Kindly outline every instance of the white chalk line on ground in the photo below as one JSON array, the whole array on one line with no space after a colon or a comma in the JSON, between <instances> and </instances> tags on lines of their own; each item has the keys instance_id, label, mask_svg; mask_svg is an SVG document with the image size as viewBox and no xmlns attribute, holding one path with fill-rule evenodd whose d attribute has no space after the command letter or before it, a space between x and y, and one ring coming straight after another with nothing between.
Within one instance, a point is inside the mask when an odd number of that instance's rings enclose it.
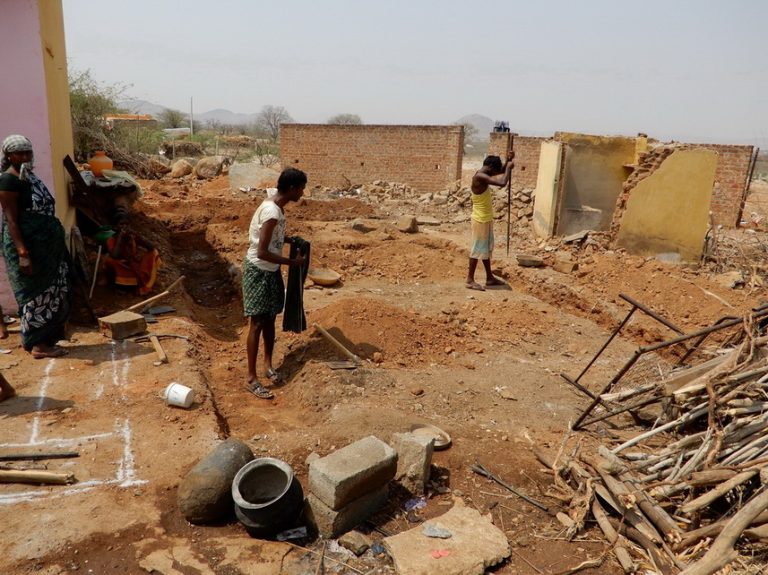
<instances>
[{"instance_id":1,"label":"white chalk line on ground","mask_svg":"<svg viewBox=\"0 0 768 575\"><path fill-rule=\"evenodd\" d=\"M36 409L36 414L33 420L31 435L29 442L31 444L36 444L39 433L40 420L40 416L47 394L48 387L51 380L50 375L55 361L52 357L48 362L45 369L44 375L41 382Z\"/></svg>"},{"instance_id":2,"label":"white chalk line on ground","mask_svg":"<svg viewBox=\"0 0 768 575\"><path fill-rule=\"evenodd\" d=\"M111 479L100 479L85 481L64 489L53 488L49 491L40 489L10 494L0 494L0 506L45 499L52 499L89 492L101 486L114 485L125 488L147 483L149 481L136 479L135 460L131 447L132 439L132 429L128 418L115 420L114 431L71 438L39 439L40 427L40 417L51 381L51 373L55 360L51 359L46 367L40 387L39 397L36 408L37 413L33 419L30 440L26 443L1 443L0 447L8 447L19 448L44 445L48 446L65 447L85 442L116 437L122 440L123 447L120 459L117 463L115 477ZM122 390L121 397L126 400L126 391L130 366L130 357L127 353L126 342L114 342L111 353L112 373L112 385ZM96 391L96 397L101 397L103 390L103 383Z\"/></svg>"}]
</instances>

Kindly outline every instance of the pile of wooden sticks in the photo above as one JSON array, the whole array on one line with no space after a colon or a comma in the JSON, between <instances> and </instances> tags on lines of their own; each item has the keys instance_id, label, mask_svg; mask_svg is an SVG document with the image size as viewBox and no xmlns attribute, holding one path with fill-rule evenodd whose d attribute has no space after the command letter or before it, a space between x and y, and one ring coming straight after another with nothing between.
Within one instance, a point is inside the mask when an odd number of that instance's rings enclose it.
<instances>
[{"instance_id":1,"label":"pile of wooden sticks","mask_svg":"<svg viewBox=\"0 0 768 575\"><path fill-rule=\"evenodd\" d=\"M714 359L638 389L631 402L648 406L655 398L663 407L653 427L634 433L583 434L574 448L566 449L566 441L555 459L539 453L539 459L553 471L555 496L567 503L568 514L560 518L571 538L594 521L599 526L625 572L630 573L643 569L662 574L711 575L736 560L745 560L736 549L748 550L753 542L768 543L768 338L746 337L737 347L724 351ZM763 546L763 557L750 557L743 573L756 573L768 566L768 554ZM631 397L612 397L614 402Z\"/></svg>"}]
</instances>

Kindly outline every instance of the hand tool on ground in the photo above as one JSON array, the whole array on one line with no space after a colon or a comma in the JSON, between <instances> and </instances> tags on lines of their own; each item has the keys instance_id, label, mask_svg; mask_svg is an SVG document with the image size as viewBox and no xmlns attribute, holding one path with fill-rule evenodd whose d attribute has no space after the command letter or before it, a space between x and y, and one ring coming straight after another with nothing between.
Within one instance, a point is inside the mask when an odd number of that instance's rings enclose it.
<instances>
[{"instance_id":1,"label":"hand tool on ground","mask_svg":"<svg viewBox=\"0 0 768 575\"><path fill-rule=\"evenodd\" d=\"M525 501L547 513L552 514L552 512L548 507L541 503L522 493L496 476L481 464L479 462L469 468L476 473L484 476L494 481L519 497Z\"/></svg>"},{"instance_id":2,"label":"hand tool on ground","mask_svg":"<svg viewBox=\"0 0 768 575\"><path fill-rule=\"evenodd\" d=\"M155 365L168 363L168 357L159 340L165 338L178 338L189 342L189 338L185 336L173 334L146 334L131 338L130 341L137 343L148 341L151 342L159 359L155 364Z\"/></svg>"},{"instance_id":3,"label":"hand tool on ground","mask_svg":"<svg viewBox=\"0 0 768 575\"><path fill-rule=\"evenodd\" d=\"M349 350L340 342L329 333L321 326L317 323L313 323L313 327L314 327L331 343L348 358L353 362L358 365L363 362L360 358Z\"/></svg>"},{"instance_id":4,"label":"hand tool on ground","mask_svg":"<svg viewBox=\"0 0 768 575\"><path fill-rule=\"evenodd\" d=\"M170 294L173 289L185 279L185 276L181 276L171 284L162 292L158 294L131 306L125 309L125 311L135 311L143 309L149 306L156 301Z\"/></svg>"},{"instance_id":5,"label":"hand tool on ground","mask_svg":"<svg viewBox=\"0 0 768 575\"><path fill-rule=\"evenodd\" d=\"M168 363L168 357L160 343L158 337L154 335L150 335L149 339L153 346L157 354L159 363Z\"/></svg>"}]
</instances>

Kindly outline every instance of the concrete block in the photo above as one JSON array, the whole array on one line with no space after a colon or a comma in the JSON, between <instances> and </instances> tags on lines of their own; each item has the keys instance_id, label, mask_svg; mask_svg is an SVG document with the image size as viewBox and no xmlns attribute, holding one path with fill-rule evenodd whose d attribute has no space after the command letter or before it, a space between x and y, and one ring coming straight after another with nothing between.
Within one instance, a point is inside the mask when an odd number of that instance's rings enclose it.
<instances>
[{"instance_id":1,"label":"concrete block","mask_svg":"<svg viewBox=\"0 0 768 575\"><path fill-rule=\"evenodd\" d=\"M369 436L310 463L309 470L309 488L313 495L333 510L339 510L352 501L387 484L394 477L397 466L397 453L388 445L374 436Z\"/></svg>"},{"instance_id":2,"label":"concrete block","mask_svg":"<svg viewBox=\"0 0 768 575\"><path fill-rule=\"evenodd\" d=\"M100 330L108 336L116 340L121 340L145 332L147 327L146 320L142 315L129 311L124 310L99 319Z\"/></svg>"},{"instance_id":3,"label":"concrete block","mask_svg":"<svg viewBox=\"0 0 768 575\"><path fill-rule=\"evenodd\" d=\"M389 495L389 486L385 484L377 489L362 496L350 502L338 511L332 509L311 493L307 498L307 517L310 524L314 526L322 537L329 538L336 537L352 529L367 519L385 504Z\"/></svg>"},{"instance_id":4,"label":"concrete block","mask_svg":"<svg viewBox=\"0 0 768 575\"><path fill-rule=\"evenodd\" d=\"M429 478L431 462L434 449L434 438L423 435L418 435L411 433L395 433L392 437L391 444L398 454L398 460L395 478L401 485L415 495L423 495L425 486Z\"/></svg>"}]
</instances>

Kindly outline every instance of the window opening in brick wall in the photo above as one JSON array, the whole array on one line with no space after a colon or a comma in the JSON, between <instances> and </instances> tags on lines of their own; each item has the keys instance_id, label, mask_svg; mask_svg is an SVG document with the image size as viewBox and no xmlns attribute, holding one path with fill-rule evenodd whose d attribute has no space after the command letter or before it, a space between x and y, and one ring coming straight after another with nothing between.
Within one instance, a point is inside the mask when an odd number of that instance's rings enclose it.
<instances>
[{"instance_id":1,"label":"window opening in brick wall","mask_svg":"<svg viewBox=\"0 0 768 575\"><path fill-rule=\"evenodd\" d=\"M435 168L436 170L440 170L440 164L435 164Z\"/></svg>"}]
</instances>

